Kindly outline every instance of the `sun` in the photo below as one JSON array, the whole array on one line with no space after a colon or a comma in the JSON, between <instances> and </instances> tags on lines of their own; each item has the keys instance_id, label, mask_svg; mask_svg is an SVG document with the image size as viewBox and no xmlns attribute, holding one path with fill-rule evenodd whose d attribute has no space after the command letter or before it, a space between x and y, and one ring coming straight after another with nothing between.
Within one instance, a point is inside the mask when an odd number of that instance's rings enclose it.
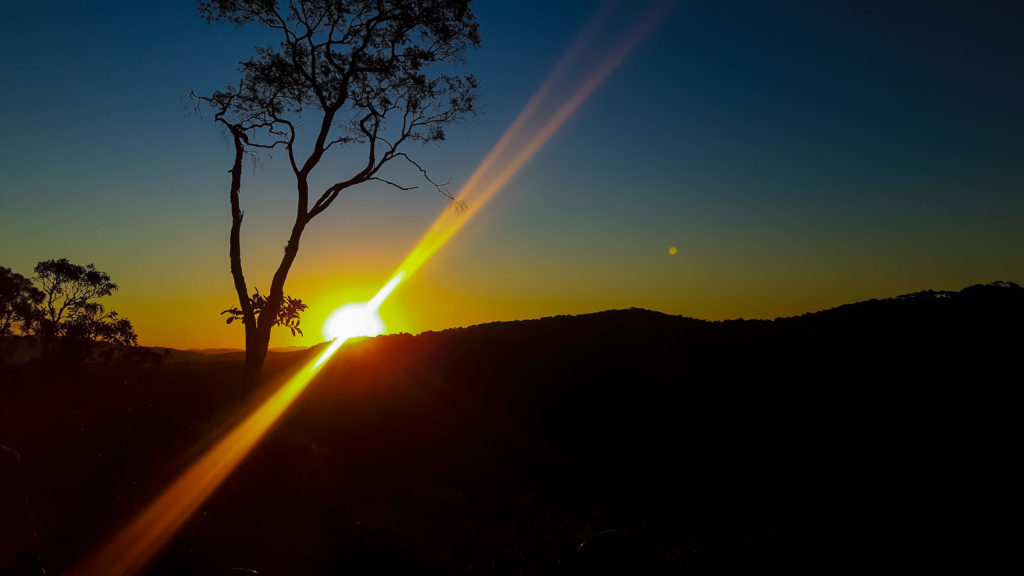
<instances>
[{"instance_id":1,"label":"sun","mask_svg":"<svg viewBox=\"0 0 1024 576\"><path fill-rule=\"evenodd\" d=\"M346 340L351 338L367 336L375 336L384 332L384 325L377 312L377 307L367 303L356 303L354 304L347 304L339 308L329 316L324 326L324 334L326 338L333 340Z\"/></svg>"}]
</instances>

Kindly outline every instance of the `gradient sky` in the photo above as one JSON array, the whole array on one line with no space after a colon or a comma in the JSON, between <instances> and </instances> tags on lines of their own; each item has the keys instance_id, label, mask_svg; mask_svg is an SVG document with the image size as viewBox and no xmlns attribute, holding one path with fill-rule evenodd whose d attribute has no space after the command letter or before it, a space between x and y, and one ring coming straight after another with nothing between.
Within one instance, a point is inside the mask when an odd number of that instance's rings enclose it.
<instances>
[{"instance_id":1,"label":"gradient sky","mask_svg":"<svg viewBox=\"0 0 1024 576\"><path fill-rule=\"evenodd\" d=\"M709 2L681 2L492 203L391 298L381 310L389 332L414 332L473 324L635 306L701 318L772 318L924 289L952 289L997 280L1024 282L1024 6L1011 2ZM229 142L208 119L189 113L182 97L190 89L206 93L236 79L235 64L268 38L257 30L204 23L194 2L5 2L0 32L0 263L28 276L37 260L64 257L108 271L122 289L106 302L134 322L142 344L182 347L242 346L241 328L226 325L218 313L234 303L227 262ZM372 296L441 211L445 202L428 188L405 192L377 185L348 192L308 228L286 291L310 304L302 339L278 331L272 346L321 342L320 323L337 306ZM601 3L489 0L476 6L484 46L470 55L465 70L479 76L484 105L479 115L448 131L448 143L411 151L439 178L464 183L586 24ZM278 156L244 174L244 255L249 282L266 290L291 223L295 190ZM643 2L621 2L575 71L585 75ZM420 184L415 173L401 168L389 174L407 184ZM345 176L352 160L338 156L336 176Z\"/></svg>"}]
</instances>

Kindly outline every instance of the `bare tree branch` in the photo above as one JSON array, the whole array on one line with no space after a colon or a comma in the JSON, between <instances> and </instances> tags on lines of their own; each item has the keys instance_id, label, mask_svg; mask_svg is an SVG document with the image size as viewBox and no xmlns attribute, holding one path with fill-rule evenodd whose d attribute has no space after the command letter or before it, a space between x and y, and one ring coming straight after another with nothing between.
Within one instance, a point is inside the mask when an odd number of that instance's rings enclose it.
<instances>
[{"instance_id":1,"label":"bare tree branch","mask_svg":"<svg viewBox=\"0 0 1024 576\"><path fill-rule=\"evenodd\" d=\"M374 177L369 179L371 180L379 181L392 186L399 189L403 191L407 191L419 188L416 186L412 186L408 187L402 186L396 183L386 179L378 177Z\"/></svg>"}]
</instances>

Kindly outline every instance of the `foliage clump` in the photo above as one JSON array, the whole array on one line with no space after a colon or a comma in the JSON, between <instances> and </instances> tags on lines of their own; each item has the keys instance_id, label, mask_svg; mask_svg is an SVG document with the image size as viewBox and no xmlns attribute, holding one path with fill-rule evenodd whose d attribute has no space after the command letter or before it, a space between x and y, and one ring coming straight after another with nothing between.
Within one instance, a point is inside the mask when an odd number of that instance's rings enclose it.
<instances>
[{"instance_id":1,"label":"foliage clump","mask_svg":"<svg viewBox=\"0 0 1024 576\"><path fill-rule=\"evenodd\" d=\"M300 314L309 307L299 299L284 295L282 304L278 310L274 326L282 326L288 328L293 336L304 334L300 328ZM259 292L258 288L254 288L254 292L250 299L250 305L257 319L267 307L267 298ZM236 306L221 312L222 315L229 314L226 323L230 324L237 319L245 323L245 315L241 309Z\"/></svg>"},{"instance_id":2,"label":"foliage clump","mask_svg":"<svg viewBox=\"0 0 1024 576\"><path fill-rule=\"evenodd\" d=\"M25 336L37 341L41 357L77 365L98 352L104 344L133 349L138 348L138 337L130 321L102 304L99 299L112 295L119 288L108 273L97 269L94 264L81 265L70 262L67 258L40 261L34 268L35 276L30 279L5 267L0 267L0 336Z\"/></svg>"}]
</instances>

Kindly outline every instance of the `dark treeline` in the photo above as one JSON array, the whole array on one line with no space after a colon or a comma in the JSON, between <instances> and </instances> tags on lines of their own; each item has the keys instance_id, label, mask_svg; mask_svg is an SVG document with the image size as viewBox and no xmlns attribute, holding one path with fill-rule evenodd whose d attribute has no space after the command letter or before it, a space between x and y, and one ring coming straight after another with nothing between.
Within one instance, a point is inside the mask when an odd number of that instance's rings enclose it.
<instances>
[{"instance_id":1,"label":"dark treeline","mask_svg":"<svg viewBox=\"0 0 1024 576\"><path fill-rule=\"evenodd\" d=\"M51 368L74 368L88 360L103 362L128 360L134 362L155 362L160 356L137 348L137 335L130 321L104 305L100 300L113 294L119 288L107 273L97 269L94 264L79 265L62 258L40 261L34 268L35 275L29 278L6 267L0 267L0 361L24 362L30 360Z\"/></svg>"},{"instance_id":2,"label":"dark treeline","mask_svg":"<svg viewBox=\"0 0 1024 576\"><path fill-rule=\"evenodd\" d=\"M227 574L239 566L264 574L675 574L746 571L834 572L949 567L976 571L1009 559L1015 482L1016 412L1024 320L1024 289L1009 282L953 292L925 292L773 321L708 322L635 309L368 339L345 346L279 425L181 531L150 568L152 574ZM50 382L27 366L7 366L0 392L0 442L20 452L38 537L34 549L49 573L61 573L131 516L242 411L236 363L203 362L109 368L88 365L75 381ZM318 351L271 356L266 371L283 377Z\"/></svg>"}]
</instances>

